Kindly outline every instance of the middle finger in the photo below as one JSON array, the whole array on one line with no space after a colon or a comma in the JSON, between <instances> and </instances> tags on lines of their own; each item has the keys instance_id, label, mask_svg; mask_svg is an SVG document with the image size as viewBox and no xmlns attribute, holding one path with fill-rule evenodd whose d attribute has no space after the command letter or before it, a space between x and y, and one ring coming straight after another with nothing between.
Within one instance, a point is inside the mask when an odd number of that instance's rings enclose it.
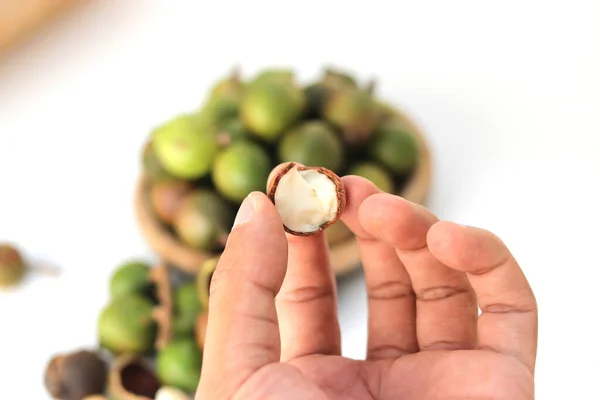
<instances>
[{"instance_id":1,"label":"middle finger","mask_svg":"<svg viewBox=\"0 0 600 400\"><path fill-rule=\"evenodd\" d=\"M353 232L357 238L364 272L368 298L368 336L367 359L372 360L391 358L396 358L405 354L418 351L418 347L416 335L416 317L415 298L410 278L404 266L398 257L393 247L377 239L366 231L361 225L358 219L358 211L360 204L368 197L380 192L372 183L363 178L355 176L347 176L342 179L346 188L347 196L347 206L342 218L344 222Z\"/></svg>"}]
</instances>

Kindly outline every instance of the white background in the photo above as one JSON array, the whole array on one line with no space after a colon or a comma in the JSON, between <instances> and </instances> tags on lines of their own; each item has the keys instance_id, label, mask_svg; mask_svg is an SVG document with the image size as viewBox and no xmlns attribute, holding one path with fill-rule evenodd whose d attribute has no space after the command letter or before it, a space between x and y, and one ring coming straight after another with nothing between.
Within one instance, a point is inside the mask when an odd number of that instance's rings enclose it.
<instances>
[{"instance_id":1,"label":"white background","mask_svg":"<svg viewBox=\"0 0 600 400\"><path fill-rule=\"evenodd\" d=\"M541 399L598 399L599 316L600 170L600 13L598 1L367 1L355 6L348 2L205 1L107 0L77 8L23 47L0 60L0 240L16 241L30 257L58 265L64 270L60 279L32 275L17 291L0 293L0 400L32 400L48 398L42 386L42 372L52 353L96 344L96 317L107 299L107 278L114 267L128 257L155 258L141 238L132 212L133 190L139 171L139 153L149 129L175 114L198 107L208 86L238 61L248 75L264 66L293 65L303 79L313 78L326 63L352 68L362 79L377 76L381 95L405 109L427 132L435 159L434 180L429 205L440 217L491 229L503 238L519 260L536 293L540 309L537 397ZM344 354L358 358L364 356L366 303L361 277L349 281L340 291Z\"/></svg>"}]
</instances>

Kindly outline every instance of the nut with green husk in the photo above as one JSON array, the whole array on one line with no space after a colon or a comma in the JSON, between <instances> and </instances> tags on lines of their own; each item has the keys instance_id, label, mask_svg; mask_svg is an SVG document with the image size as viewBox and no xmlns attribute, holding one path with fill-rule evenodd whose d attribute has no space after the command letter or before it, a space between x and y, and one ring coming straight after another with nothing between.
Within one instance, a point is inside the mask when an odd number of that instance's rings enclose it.
<instances>
[{"instance_id":1,"label":"nut with green husk","mask_svg":"<svg viewBox=\"0 0 600 400\"><path fill-rule=\"evenodd\" d=\"M275 206L283 222L285 231L293 235L304 236L312 235L320 232L336 222L344 211L346 204L346 190L341 180L333 171L320 167L307 167L291 162L281 166L275 171L271 180L268 185L268 196Z\"/></svg>"},{"instance_id":2,"label":"nut with green husk","mask_svg":"<svg viewBox=\"0 0 600 400\"><path fill-rule=\"evenodd\" d=\"M236 141L250 138L250 134L239 117L234 117L226 120L220 125L219 129L218 138L218 142L220 147L226 147Z\"/></svg>"},{"instance_id":3,"label":"nut with green husk","mask_svg":"<svg viewBox=\"0 0 600 400\"><path fill-rule=\"evenodd\" d=\"M111 276L109 283L109 290L112 299L126 294L139 294L147 297L151 296L154 286L150 273L150 265L140 260L130 260L118 266Z\"/></svg>"},{"instance_id":4,"label":"nut with green husk","mask_svg":"<svg viewBox=\"0 0 600 400\"><path fill-rule=\"evenodd\" d=\"M129 355L123 355L116 359L110 369L108 390L111 400L150 400L154 399L160 387L160 383L157 378L149 362L139 356Z\"/></svg>"},{"instance_id":5,"label":"nut with green husk","mask_svg":"<svg viewBox=\"0 0 600 400\"><path fill-rule=\"evenodd\" d=\"M195 117L197 125L200 131L213 129L220 126L226 120L230 118L235 117L239 114L240 103L245 89L245 84L241 79L239 70L236 66L230 75L220 80L210 89L208 98L203 106L198 112Z\"/></svg>"},{"instance_id":6,"label":"nut with green husk","mask_svg":"<svg viewBox=\"0 0 600 400\"><path fill-rule=\"evenodd\" d=\"M10 244L4 244L0 243L0 287L6 287L18 284L23 278L27 270L27 267L18 249Z\"/></svg>"},{"instance_id":7,"label":"nut with green husk","mask_svg":"<svg viewBox=\"0 0 600 400\"><path fill-rule=\"evenodd\" d=\"M224 247L234 219L234 212L217 193L209 189L196 189L185 196L175 216L173 226L178 236L183 243L192 248L208 251L212 251L220 249Z\"/></svg>"},{"instance_id":8,"label":"nut with green husk","mask_svg":"<svg viewBox=\"0 0 600 400\"><path fill-rule=\"evenodd\" d=\"M194 337L194 333L197 316L199 314L185 313L173 315L172 319L173 327L173 338L178 339Z\"/></svg>"},{"instance_id":9,"label":"nut with green husk","mask_svg":"<svg viewBox=\"0 0 600 400\"><path fill-rule=\"evenodd\" d=\"M263 190L269 174L272 168L272 163L265 149L256 143L248 140L241 140L234 143L220 153L217 157L214 164L212 178L215 186L221 195L225 197L232 202L241 203L246 196L253 191Z\"/></svg>"},{"instance_id":10,"label":"nut with green husk","mask_svg":"<svg viewBox=\"0 0 600 400\"><path fill-rule=\"evenodd\" d=\"M270 68L263 70L256 75L250 84L253 85L266 81L271 82L279 82L287 84L294 84L295 73L292 69L280 68Z\"/></svg>"},{"instance_id":11,"label":"nut with green husk","mask_svg":"<svg viewBox=\"0 0 600 400\"><path fill-rule=\"evenodd\" d=\"M45 372L44 383L46 388L53 398L61 400L81 400L91 395L104 393L107 380L107 365L96 352L81 350L75 352L55 355L48 364Z\"/></svg>"},{"instance_id":12,"label":"nut with green husk","mask_svg":"<svg viewBox=\"0 0 600 400\"><path fill-rule=\"evenodd\" d=\"M332 91L348 89L358 89L358 83L354 77L350 74L337 68L329 67L324 69L323 76L321 82L328 90Z\"/></svg>"},{"instance_id":13,"label":"nut with green husk","mask_svg":"<svg viewBox=\"0 0 600 400\"><path fill-rule=\"evenodd\" d=\"M98 331L99 341L101 346L116 354L128 353L139 354L148 353L153 347L157 331L157 325L153 315L154 304L147 298L139 294L130 293L115 298L102 310L98 322Z\"/></svg>"},{"instance_id":14,"label":"nut with green husk","mask_svg":"<svg viewBox=\"0 0 600 400\"><path fill-rule=\"evenodd\" d=\"M341 130L346 143L353 146L362 145L371 137L376 127L379 120L379 109L375 100L372 94L369 90L359 89L345 89L333 92L331 96L327 101L324 112L325 119Z\"/></svg>"},{"instance_id":15,"label":"nut with green husk","mask_svg":"<svg viewBox=\"0 0 600 400\"><path fill-rule=\"evenodd\" d=\"M334 246L344 242L353 236L352 232L342 220L340 219L326 229L325 233L327 241L330 246Z\"/></svg>"},{"instance_id":16,"label":"nut with green husk","mask_svg":"<svg viewBox=\"0 0 600 400\"><path fill-rule=\"evenodd\" d=\"M319 118L321 117L328 95L328 91L326 87L320 82L317 82L310 84L303 89L306 103L304 116L308 119Z\"/></svg>"},{"instance_id":17,"label":"nut with green husk","mask_svg":"<svg viewBox=\"0 0 600 400\"><path fill-rule=\"evenodd\" d=\"M181 179L195 179L200 178L208 174L218 150L217 131L212 129L199 129L196 116L186 114L175 117L155 130L152 134L153 147L161 164L170 174Z\"/></svg>"},{"instance_id":18,"label":"nut with green husk","mask_svg":"<svg viewBox=\"0 0 600 400\"><path fill-rule=\"evenodd\" d=\"M221 79L215 84L211 88L209 92L209 101L220 98L225 98L240 102L245 90L245 84L242 79L239 67L235 67L227 77Z\"/></svg>"},{"instance_id":19,"label":"nut with green husk","mask_svg":"<svg viewBox=\"0 0 600 400\"><path fill-rule=\"evenodd\" d=\"M239 112L240 104L239 100L236 100L228 98L215 98L206 103L197 113L195 116L195 123L199 132L213 131L221 125L225 121L231 118L238 116Z\"/></svg>"},{"instance_id":20,"label":"nut with green husk","mask_svg":"<svg viewBox=\"0 0 600 400\"><path fill-rule=\"evenodd\" d=\"M397 175L403 175L409 173L416 166L419 161L420 153L419 144L413 133L408 129L406 125L399 122L391 121L385 123L378 127L368 146L368 152L371 157L379 162Z\"/></svg>"},{"instance_id":21,"label":"nut with green husk","mask_svg":"<svg viewBox=\"0 0 600 400\"><path fill-rule=\"evenodd\" d=\"M156 370L158 378L163 385L175 387L190 393L194 393L199 381L202 363L202 352L196 343L194 339L178 339L172 341L159 351L156 358Z\"/></svg>"},{"instance_id":22,"label":"nut with green husk","mask_svg":"<svg viewBox=\"0 0 600 400\"><path fill-rule=\"evenodd\" d=\"M193 282L186 282L175 289L174 294L174 315L175 313L173 329L176 337L180 337L193 336L196 320L198 315L202 310L197 293L196 287L196 283L192 281Z\"/></svg>"},{"instance_id":23,"label":"nut with green husk","mask_svg":"<svg viewBox=\"0 0 600 400\"><path fill-rule=\"evenodd\" d=\"M320 166L338 172L342 165L344 153L343 144L337 135L333 130L326 122L317 120L312 120L303 123L295 127L284 134L278 146L278 156L280 162L296 162L304 165L313 166Z\"/></svg>"},{"instance_id":24,"label":"nut with green husk","mask_svg":"<svg viewBox=\"0 0 600 400\"><path fill-rule=\"evenodd\" d=\"M119 335L125 331L125 349L116 351L117 353L132 352L144 353L149 351L148 342L150 336L155 336L154 342L155 348L160 348L170 340L172 335L172 303L171 286L167 266L161 265L151 268L145 263L138 261L131 261L124 264L113 273L110 283L110 290L113 301L105 309L99 321L100 343L107 342L109 350L119 349L123 344ZM126 308L119 312L119 298L133 296L138 297L136 309L131 304L132 300L125 300ZM150 318L156 323L156 327L147 320L148 316L147 303L140 302L139 298L150 301L153 307L150 313ZM129 321L127 316L122 314L124 312L133 315L139 314L140 320L136 323ZM138 330L142 330L143 344L136 343L135 335ZM143 305L144 310L140 311ZM138 346L144 347L141 350Z\"/></svg>"},{"instance_id":25,"label":"nut with green husk","mask_svg":"<svg viewBox=\"0 0 600 400\"><path fill-rule=\"evenodd\" d=\"M386 103L378 100L377 105L379 109L379 116L381 122L387 122L393 120L398 122L403 121L402 116L398 114L398 110Z\"/></svg>"},{"instance_id":26,"label":"nut with green husk","mask_svg":"<svg viewBox=\"0 0 600 400\"><path fill-rule=\"evenodd\" d=\"M172 224L177 211L185 195L191 191L193 187L190 182L181 180L173 180L171 181L164 181L154 182L151 186L149 196L150 203L156 215L166 224Z\"/></svg>"},{"instance_id":27,"label":"nut with green husk","mask_svg":"<svg viewBox=\"0 0 600 400\"><path fill-rule=\"evenodd\" d=\"M157 155L151 140L150 140L145 143L142 155L142 167L145 175L150 178L154 181L167 181L175 179L162 165Z\"/></svg>"},{"instance_id":28,"label":"nut with green husk","mask_svg":"<svg viewBox=\"0 0 600 400\"><path fill-rule=\"evenodd\" d=\"M304 91L292 81L287 81L283 79L264 79L251 83L244 96L241 105L240 113L245 126L257 136L266 141L272 142L278 138L283 131L295 123L300 117L305 106Z\"/></svg>"},{"instance_id":29,"label":"nut with green husk","mask_svg":"<svg viewBox=\"0 0 600 400\"><path fill-rule=\"evenodd\" d=\"M353 90L358 88L356 79L348 73L332 68L325 68L322 79L309 85L304 88L306 103L305 115L309 118L316 118L322 116L328 99L337 91L349 89Z\"/></svg>"},{"instance_id":30,"label":"nut with green husk","mask_svg":"<svg viewBox=\"0 0 600 400\"><path fill-rule=\"evenodd\" d=\"M186 282L180 285L175 289L174 298L174 308L177 313L188 313L195 314L199 313L202 309L196 290L196 284L193 280L189 282Z\"/></svg>"},{"instance_id":31,"label":"nut with green husk","mask_svg":"<svg viewBox=\"0 0 600 400\"><path fill-rule=\"evenodd\" d=\"M381 190L390 194L394 189L393 176L384 168L379 164L372 162L363 162L353 166L347 174L352 175L360 176L371 181L374 184Z\"/></svg>"},{"instance_id":32,"label":"nut with green husk","mask_svg":"<svg viewBox=\"0 0 600 400\"><path fill-rule=\"evenodd\" d=\"M210 286L212 278L217 266L220 256L215 256L205 261L200 267L197 276L196 281L196 285L197 295L201 306L203 310L208 310L209 302L209 298Z\"/></svg>"}]
</instances>

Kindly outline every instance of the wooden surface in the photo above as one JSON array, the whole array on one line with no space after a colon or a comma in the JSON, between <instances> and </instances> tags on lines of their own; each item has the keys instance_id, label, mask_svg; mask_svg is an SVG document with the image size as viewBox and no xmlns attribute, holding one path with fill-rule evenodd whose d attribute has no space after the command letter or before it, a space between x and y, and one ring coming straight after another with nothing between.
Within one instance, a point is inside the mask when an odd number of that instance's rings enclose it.
<instances>
[{"instance_id":1,"label":"wooden surface","mask_svg":"<svg viewBox=\"0 0 600 400\"><path fill-rule=\"evenodd\" d=\"M61 11L76 3L80 3L86 0L0 0L0 57L11 47L35 31L38 27L51 20Z\"/></svg>"},{"instance_id":2,"label":"wooden surface","mask_svg":"<svg viewBox=\"0 0 600 400\"><path fill-rule=\"evenodd\" d=\"M163 227L154 216L149 203L149 181L143 177L139 181L136 194L134 207L139 225L142 233L148 243L164 261L189 273L195 274L202 263L214 254L203 252L188 248L180 243L177 238ZM396 110L396 114L416 133L420 146L420 163L402 192L398 194L408 200L420 204L424 204L427 198L431 182L432 166L431 154L425 136L417 126L404 114ZM360 256L358 246L354 237L330 249L332 266L337 276L342 276L360 267Z\"/></svg>"}]
</instances>

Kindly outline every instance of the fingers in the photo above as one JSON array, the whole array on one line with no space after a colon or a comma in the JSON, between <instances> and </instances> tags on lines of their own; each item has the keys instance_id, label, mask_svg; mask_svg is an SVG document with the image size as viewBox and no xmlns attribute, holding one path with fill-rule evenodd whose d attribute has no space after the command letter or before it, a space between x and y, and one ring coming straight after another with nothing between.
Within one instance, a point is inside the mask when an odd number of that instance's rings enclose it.
<instances>
[{"instance_id":1,"label":"fingers","mask_svg":"<svg viewBox=\"0 0 600 400\"><path fill-rule=\"evenodd\" d=\"M340 330L337 315L337 305L335 277L330 264L327 243L323 232L313 236L303 237L288 235L288 266L284 282L276 302L278 312L282 346L281 353L281 361L287 361L310 354L341 355Z\"/></svg>"},{"instance_id":2,"label":"fingers","mask_svg":"<svg viewBox=\"0 0 600 400\"><path fill-rule=\"evenodd\" d=\"M416 318L415 299L410 279L404 266L398 257L393 247L378 240L366 231L359 222L358 213L359 208L365 199L379 192L375 185L365 179L354 176L341 178L346 188L347 196L347 206L342 218L351 230L355 233L360 250L367 290L369 320L367 358L371 360L390 358L395 358L408 353L416 352L418 348L416 337Z\"/></svg>"},{"instance_id":3,"label":"fingers","mask_svg":"<svg viewBox=\"0 0 600 400\"><path fill-rule=\"evenodd\" d=\"M537 307L534 295L523 272L509 251L499 238L489 232L480 229L461 226L450 222L439 222L432 227L426 240L434 256L450 267L466 273L475 291L482 312L478 324L479 346L518 358L533 372L535 365L537 346Z\"/></svg>"},{"instance_id":4,"label":"fingers","mask_svg":"<svg viewBox=\"0 0 600 400\"><path fill-rule=\"evenodd\" d=\"M477 305L474 293L464 273L449 268L435 258L427 247L426 239L428 230L437 221L436 217L423 207L409 202L400 197L388 194L376 194L366 199L361 205L358 212L359 221L366 231L381 241L395 248L410 277L413 289L416 294L416 331L420 350L455 349L470 349L476 347Z\"/></svg>"},{"instance_id":5,"label":"fingers","mask_svg":"<svg viewBox=\"0 0 600 400\"><path fill-rule=\"evenodd\" d=\"M215 388L233 388L266 364L279 361L280 353L280 339L274 299L280 288L285 275L287 259L287 243L281 220L273 205L263 193L253 192L246 198L239 210L236 221L212 279L208 322L202 374L198 392L208 392L209 388L214 388L210 392L213 397ZM229 393L219 393L220 398L230 398Z\"/></svg>"}]
</instances>

